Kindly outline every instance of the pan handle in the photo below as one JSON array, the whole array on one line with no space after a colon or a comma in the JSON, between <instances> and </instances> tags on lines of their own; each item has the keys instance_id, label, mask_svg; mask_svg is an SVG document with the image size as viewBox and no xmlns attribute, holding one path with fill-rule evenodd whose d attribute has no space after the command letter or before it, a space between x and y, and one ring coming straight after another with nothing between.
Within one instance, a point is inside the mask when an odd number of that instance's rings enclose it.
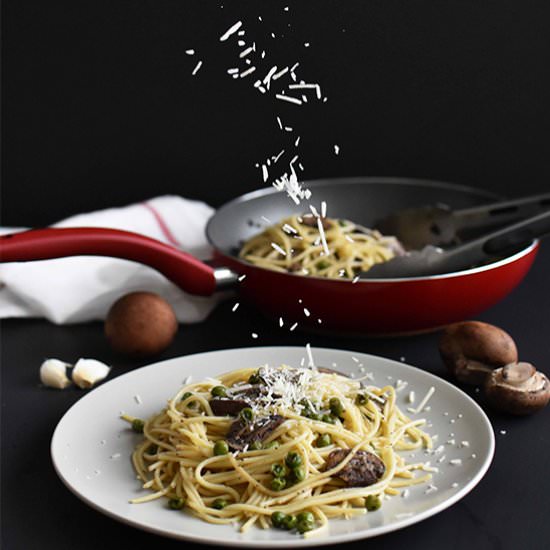
<instances>
[{"instance_id":1,"label":"pan handle","mask_svg":"<svg viewBox=\"0 0 550 550\"><path fill-rule=\"evenodd\" d=\"M158 271L184 291L195 295L210 296L218 287L216 270L190 255L160 241L135 233L113 229L84 227L86 228L53 228L29 230L24 232L0 236L0 262L14 262L40 260L85 255L106 256L129 260L150 266Z\"/></svg>"}]
</instances>

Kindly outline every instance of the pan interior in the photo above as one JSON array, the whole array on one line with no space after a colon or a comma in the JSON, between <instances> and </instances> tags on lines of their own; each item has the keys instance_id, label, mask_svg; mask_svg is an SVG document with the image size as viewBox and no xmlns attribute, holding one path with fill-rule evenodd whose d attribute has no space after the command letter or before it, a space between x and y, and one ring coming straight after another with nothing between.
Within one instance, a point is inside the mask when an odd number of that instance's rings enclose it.
<instances>
[{"instance_id":1,"label":"pan interior","mask_svg":"<svg viewBox=\"0 0 550 550\"><path fill-rule=\"evenodd\" d=\"M397 178L386 178L365 177L318 180L303 183L313 192L310 201L319 211L322 200L327 203L327 217L345 218L368 227L373 227L378 219L404 208L442 203L452 208L463 208L483 204L501 198L489 192L463 186L434 181ZM216 249L226 255L236 257L243 243L269 226L292 214L302 214L307 208L307 201L297 205L284 193L271 188L267 188L247 194L228 203L219 209L209 222L207 229L208 239Z\"/></svg>"}]
</instances>

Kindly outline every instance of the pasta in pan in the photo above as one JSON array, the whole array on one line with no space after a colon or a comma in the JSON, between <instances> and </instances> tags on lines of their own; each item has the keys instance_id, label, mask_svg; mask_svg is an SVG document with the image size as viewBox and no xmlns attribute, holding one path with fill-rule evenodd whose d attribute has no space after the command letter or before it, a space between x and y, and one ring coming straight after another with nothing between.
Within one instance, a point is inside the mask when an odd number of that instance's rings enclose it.
<instances>
[{"instance_id":1,"label":"pasta in pan","mask_svg":"<svg viewBox=\"0 0 550 550\"><path fill-rule=\"evenodd\" d=\"M387 261L398 255L403 254L403 248L395 237L381 235L378 231L365 228L348 220L325 218L307 214L291 216L268 228L245 243L240 252L240 257L250 263L265 268L311 276L352 279L377 263Z\"/></svg>"},{"instance_id":2,"label":"pasta in pan","mask_svg":"<svg viewBox=\"0 0 550 550\"><path fill-rule=\"evenodd\" d=\"M138 476L150 494L130 501L136 504L166 497L169 508L186 510L207 522L217 524L239 523L242 532L255 525L262 528L277 527L311 535L326 527L331 518L350 518L379 508L382 498L400 493L401 488L426 482L432 477L424 463L407 463L398 451L432 447L431 437L420 428L426 421L409 419L396 405L396 395L393 386L380 387L368 386L327 369L301 369L263 366L259 369L243 369L182 387L163 411L144 422L124 415L145 436L133 454L132 460Z\"/></svg>"}]
</instances>

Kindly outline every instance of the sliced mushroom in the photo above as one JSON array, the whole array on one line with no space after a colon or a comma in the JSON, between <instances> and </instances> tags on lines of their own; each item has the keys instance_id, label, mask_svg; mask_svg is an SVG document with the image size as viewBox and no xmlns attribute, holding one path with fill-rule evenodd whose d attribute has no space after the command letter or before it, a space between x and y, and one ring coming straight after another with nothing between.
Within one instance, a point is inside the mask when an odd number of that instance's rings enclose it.
<instances>
[{"instance_id":1,"label":"sliced mushroom","mask_svg":"<svg viewBox=\"0 0 550 550\"><path fill-rule=\"evenodd\" d=\"M209 403L213 413L217 416L235 416L243 409L250 406L250 404L248 401L237 399L215 398L211 399Z\"/></svg>"},{"instance_id":2,"label":"sliced mushroom","mask_svg":"<svg viewBox=\"0 0 550 550\"><path fill-rule=\"evenodd\" d=\"M518 354L515 343L511 336L499 327L478 321L467 321L450 325L445 329L439 344L439 351L444 363L450 371L459 381L471 384L481 384L492 371L507 364L517 362Z\"/></svg>"},{"instance_id":3,"label":"sliced mushroom","mask_svg":"<svg viewBox=\"0 0 550 550\"><path fill-rule=\"evenodd\" d=\"M235 451L241 451L249 445L255 442L262 442L270 436L286 419L279 415L271 415L271 416L260 418L250 423L240 419L235 420L231 425L228 433L226 437L230 450Z\"/></svg>"},{"instance_id":4,"label":"sliced mushroom","mask_svg":"<svg viewBox=\"0 0 550 550\"><path fill-rule=\"evenodd\" d=\"M377 482L383 475L385 471L385 465L379 457L369 451L358 450L352 458L335 476L343 480L348 487L363 487L371 485ZM352 450L350 449L336 449L329 454L325 463L325 470L330 470L334 468L344 460Z\"/></svg>"},{"instance_id":5,"label":"sliced mushroom","mask_svg":"<svg viewBox=\"0 0 550 550\"><path fill-rule=\"evenodd\" d=\"M532 364L524 362L514 362L491 372L485 383L484 389L488 401L496 409L516 415L525 415L534 413L546 406L550 400L550 380L542 373L537 371Z\"/></svg>"}]
</instances>

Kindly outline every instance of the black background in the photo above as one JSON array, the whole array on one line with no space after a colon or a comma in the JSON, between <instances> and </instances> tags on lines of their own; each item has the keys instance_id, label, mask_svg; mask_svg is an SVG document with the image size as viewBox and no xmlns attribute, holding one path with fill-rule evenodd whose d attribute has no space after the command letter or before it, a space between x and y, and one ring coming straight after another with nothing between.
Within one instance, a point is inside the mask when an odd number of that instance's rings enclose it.
<instances>
[{"instance_id":1,"label":"black background","mask_svg":"<svg viewBox=\"0 0 550 550\"><path fill-rule=\"evenodd\" d=\"M163 193L175 193L204 200L216 206L241 193L262 186L256 162L279 151L287 138L277 128L277 113L303 136L299 147L307 178L348 175L393 175L436 178L516 194L546 190L550 179L550 116L547 105L550 94L550 62L549 3L511 0L477 1L376 0L276 2L183 1L53 1L5 0L3 4L4 150L2 198L3 225L46 225L73 213L132 202ZM262 95L252 88L253 76L265 74L271 64L288 65L300 61L299 78L320 83L329 102L296 107ZM265 67L250 78L233 80L225 71L234 65L239 51L234 39L221 43L217 38L239 18L247 32L245 39L266 50ZM198 58L204 63L196 77L190 75ZM198 52L192 58L184 53L191 47ZM332 152L335 143L342 149L338 157Z\"/></svg>"},{"instance_id":2,"label":"black background","mask_svg":"<svg viewBox=\"0 0 550 550\"><path fill-rule=\"evenodd\" d=\"M380 0L275 2L139 1L3 1L3 104L2 225L40 226L78 212L128 203L164 193L177 193L218 205L241 193L263 185L254 163L279 151L288 137L277 129L277 114L301 135L300 153L307 178L350 175L395 175L443 179L516 195L549 189L550 6L549 2ZM113 377L141 364L115 356L107 346L100 323L60 327L36 320L2 322L1 376L2 388L2 549L181 548L182 544L127 528L88 508L65 489L54 473L49 456L49 438L62 415L83 393L46 391L37 384L38 366L44 357L95 357L114 365ZM450 509L418 525L356 546L379 548L488 548L493 549L546 548L550 532L548 521L548 409L531 419L514 419L489 412L497 436L497 453L487 476L473 492ZM389 340L342 339L283 332L244 304L234 314L230 302L221 305L205 323L181 327L175 342L162 358L210 350L252 345L311 345L345 348L400 358L446 378L437 353L437 334ZM217 39L237 19L242 19L248 38L265 47L270 65L301 62L300 78L321 83L329 102L297 107L260 95L248 81L231 79L224 71L233 65L239 48ZM515 337L522 356L547 372L550 252L544 247L532 271L516 291L479 318L503 326ZM195 78L190 74L198 58L205 63ZM193 58L184 53L189 47L198 51ZM333 154L334 143L342 148L339 157ZM252 341L252 330L262 337Z\"/></svg>"}]
</instances>

